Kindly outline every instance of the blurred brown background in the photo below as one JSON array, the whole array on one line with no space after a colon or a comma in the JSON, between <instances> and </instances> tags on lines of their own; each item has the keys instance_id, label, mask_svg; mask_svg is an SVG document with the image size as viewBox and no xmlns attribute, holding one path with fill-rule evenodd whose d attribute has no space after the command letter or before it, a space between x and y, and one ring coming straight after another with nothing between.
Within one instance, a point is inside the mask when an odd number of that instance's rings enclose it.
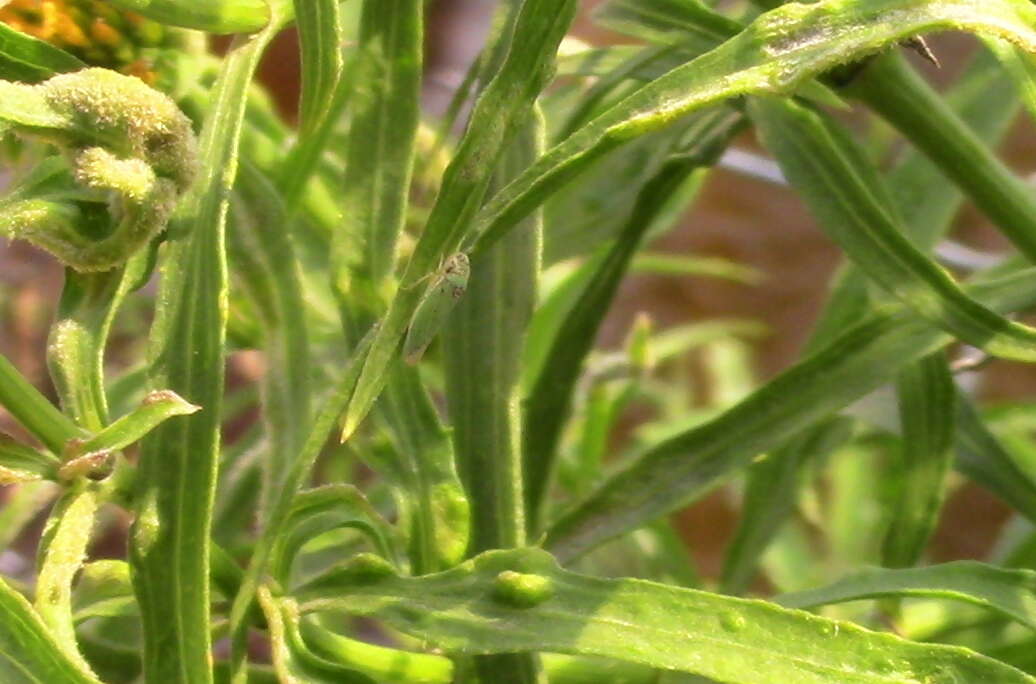
<instances>
[{"instance_id":1,"label":"blurred brown background","mask_svg":"<svg viewBox=\"0 0 1036 684\"><path fill-rule=\"evenodd\" d=\"M838 250L821 234L794 195L786 189L721 168L712 174L693 212L655 247L663 250L721 256L756 267L767 276L763 285L754 287L707 279L639 276L629 277L602 334L602 345L614 345L623 338L636 312L648 310L660 328L691 320L720 316L756 319L766 323L773 333L756 343L756 370L760 380L770 377L794 360L823 301L828 279L838 262ZM24 244L0 245L0 282L4 326L0 331L0 349L39 386L47 386L43 363L45 338L61 283L61 270L48 258ZM427 72L424 103L431 116L441 112L483 41L494 5L490 0L440 0L429 3ZM979 488L967 487L950 501L934 549L937 560L981 555L1007 511ZM729 497L718 493L679 515L677 519L706 575L716 575L722 550L736 520ZM289 32L280 37L263 63L262 78L276 94L285 117L293 118L298 85L298 57L294 35ZM982 391L994 398L1026 396L1033 386L1033 371L1013 365L995 364L988 370L992 380ZM1012 164L1023 174L1033 169L1034 140L1031 126L1019 123L1006 147ZM975 212L969 210L961 220L958 234L972 246L996 250L1003 244ZM584 0L575 35L597 44L628 41L591 25L588 15L597 1ZM937 39L933 45L948 74L973 44L956 36ZM929 66L921 66L936 80L944 77ZM750 149L753 141L745 139L739 145Z\"/></svg>"}]
</instances>

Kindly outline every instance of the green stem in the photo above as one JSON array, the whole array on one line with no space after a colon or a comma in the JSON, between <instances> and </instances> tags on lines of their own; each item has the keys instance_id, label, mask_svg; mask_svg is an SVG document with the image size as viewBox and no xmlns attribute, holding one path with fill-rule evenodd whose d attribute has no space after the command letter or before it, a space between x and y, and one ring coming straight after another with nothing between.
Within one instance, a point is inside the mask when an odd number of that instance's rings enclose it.
<instances>
[{"instance_id":1,"label":"green stem","mask_svg":"<svg viewBox=\"0 0 1036 684\"><path fill-rule=\"evenodd\" d=\"M286 19L280 16L257 36L236 38L212 93L212 104L200 143L201 173L174 226L164 256L162 281L151 338L149 379L152 387L170 389L203 409L194 416L166 422L145 439L141 450L136 517L131 534L130 554L134 584L144 628L144 666L146 682L166 684L206 684L212 681L209 562L212 516L218 465L226 342L227 280L224 234L231 187L234 179L249 85L264 49ZM237 648L235 665L244 673L244 652Z\"/></svg>"},{"instance_id":2,"label":"green stem","mask_svg":"<svg viewBox=\"0 0 1036 684\"><path fill-rule=\"evenodd\" d=\"M542 213L538 211L486 253L473 266L467 293L453 312L443 334L447 396L459 469L472 505L472 537L468 553L475 554L489 549L514 548L526 545L521 447L520 386L520 365L526 330L535 304L541 245ZM476 657L473 664L481 682L522 684L542 681L539 663L533 655L517 653ZM543 145L542 119L538 117L529 122L503 158L496 179L504 184L532 162Z\"/></svg>"},{"instance_id":3,"label":"green stem","mask_svg":"<svg viewBox=\"0 0 1036 684\"><path fill-rule=\"evenodd\" d=\"M22 375L5 356L0 355L0 404L24 427L42 442L45 446L56 454L62 454L65 445L70 439L83 437L85 433L77 427L73 421L63 414Z\"/></svg>"},{"instance_id":4,"label":"green stem","mask_svg":"<svg viewBox=\"0 0 1036 684\"><path fill-rule=\"evenodd\" d=\"M114 317L128 293L139 284L148 267L149 255L145 252L133 256L125 267L97 273L81 273L66 267L64 286L55 322L52 327L48 344L48 363L52 379L63 406L79 426L91 432L100 432L109 422L107 400L105 396L103 366L106 341Z\"/></svg>"},{"instance_id":5,"label":"green stem","mask_svg":"<svg viewBox=\"0 0 1036 684\"><path fill-rule=\"evenodd\" d=\"M957 184L1029 260L1036 261L1036 198L1029 187L1005 166L971 129L953 112L942 98L897 54L890 54L873 60L848 86L848 91L860 99L897 129L937 164L945 174Z\"/></svg>"},{"instance_id":6,"label":"green stem","mask_svg":"<svg viewBox=\"0 0 1036 684\"><path fill-rule=\"evenodd\" d=\"M400 469L406 479L407 498L412 500L413 519L410 540L411 570L415 576L447 569L461 561L467 548L469 527L469 506L458 476L448 430L443 425L416 369L397 365L390 372L390 379L376 407L377 413L390 425L397 448L403 458Z\"/></svg>"},{"instance_id":7,"label":"green stem","mask_svg":"<svg viewBox=\"0 0 1036 684\"><path fill-rule=\"evenodd\" d=\"M77 424L93 432L99 432L108 421L101 364L103 360L103 343L98 334L111 304L122 273L121 269L93 274L80 274L69 268L58 309L57 319L51 329L48 347L48 362L52 378L65 411L73 416Z\"/></svg>"}]
</instances>

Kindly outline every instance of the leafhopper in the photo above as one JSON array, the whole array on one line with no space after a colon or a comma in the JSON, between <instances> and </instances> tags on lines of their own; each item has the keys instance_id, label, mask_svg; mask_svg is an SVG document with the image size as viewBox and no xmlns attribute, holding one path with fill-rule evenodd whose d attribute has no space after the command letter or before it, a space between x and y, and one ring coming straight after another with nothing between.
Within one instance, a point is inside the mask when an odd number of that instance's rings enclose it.
<instances>
[{"instance_id":1,"label":"leafhopper","mask_svg":"<svg viewBox=\"0 0 1036 684\"><path fill-rule=\"evenodd\" d=\"M404 343L403 352L405 361L412 365L419 361L424 351L439 331L453 307L466 290L470 274L470 263L467 255L461 251L447 258L442 268L433 277L433 282L420 302L411 319Z\"/></svg>"}]
</instances>

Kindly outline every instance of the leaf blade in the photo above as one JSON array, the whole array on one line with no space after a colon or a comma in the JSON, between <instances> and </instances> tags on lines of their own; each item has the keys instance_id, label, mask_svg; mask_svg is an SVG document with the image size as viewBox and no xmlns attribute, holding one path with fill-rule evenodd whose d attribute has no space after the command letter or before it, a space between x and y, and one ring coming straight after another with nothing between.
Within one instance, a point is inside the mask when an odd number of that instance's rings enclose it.
<instances>
[{"instance_id":1,"label":"leaf blade","mask_svg":"<svg viewBox=\"0 0 1036 684\"><path fill-rule=\"evenodd\" d=\"M597 490L558 519L548 531L544 546L564 561L576 557L601 542L644 523L698 497L730 472L748 464L752 458L888 381L897 368L948 343L951 337L920 322L912 313L887 307L857 324L713 420L651 447L632 463L609 478ZM986 304L995 308L1025 306L1036 293L984 285L972 291ZM1014 289L1023 281L1014 280Z\"/></svg>"},{"instance_id":2,"label":"leaf blade","mask_svg":"<svg viewBox=\"0 0 1036 684\"><path fill-rule=\"evenodd\" d=\"M942 598L972 603L990 609L1036 630L1036 573L1028 570L1005 569L974 561L957 561L920 568L884 569L873 568L861 571L824 587L782 595L776 598L776 602L787 607L807 609L819 606L863 599L921 597Z\"/></svg>"},{"instance_id":3,"label":"leaf blade","mask_svg":"<svg viewBox=\"0 0 1036 684\"><path fill-rule=\"evenodd\" d=\"M0 632L0 672L5 680L14 684L44 684L48 682L68 682L72 684L100 684L99 680L78 667L61 652L44 625L27 601L0 579Z\"/></svg>"},{"instance_id":4,"label":"leaf blade","mask_svg":"<svg viewBox=\"0 0 1036 684\"><path fill-rule=\"evenodd\" d=\"M1010 321L990 311L965 295L949 274L923 255L904 234L901 220L891 212L894 205L877 172L865 162L863 154L853 146L851 139L828 118L801 105L774 98L753 98L748 107L766 146L774 153L784 172L830 237L839 244L856 266L891 295L899 298L917 311L958 337L995 355L1018 360L1036 360L1036 330Z\"/></svg>"},{"instance_id":5,"label":"leaf blade","mask_svg":"<svg viewBox=\"0 0 1036 684\"><path fill-rule=\"evenodd\" d=\"M302 86L299 108L300 128L302 132L311 133L326 113L333 92L341 75L343 65L341 47L344 37L337 2L333 0L294 0L293 4L299 34L302 68L301 78Z\"/></svg>"},{"instance_id":6,"label":"leaf blade","mask_svg":"<svg viewBox=\"0 0 1036 684\"><path fill-rule=\"evenodd\" d=\"M793 4L765 13L738 35L708 53L648 84L553 147L530 169L494 197L481 210L473 226L477 251L488 246L527 212L566 181L578 174L587 163L629 140L665 126L681 116L719 100L745 94L790 93L807 78L813 77L839 64L905 38L942 27L998 35L1030 51L1036 51L1036 11L1028 3L1006 0L979 3L969 0L917 3L906 0L880 0L863 4L848 0L828 0L807 5Z\"/></svg>"},{"instance_id":7,"label":"leaf blade","mask_svg":"<svg viewBox=\"0 0 1036 684\"><path fill-rule=\"evenodd\" d=\"M519 551L486 553L450 571L421 578L390 577L363 584L350 584L347 579L328 576L312 587L315 595L335 587L342 597L327 599L305 592L299 594L302 613L332 610L378 617L403 630L451 650L474 653L508 650L535 650L614 657L666 669L697 673L722 681L763 684L784 680L804 684L926 681L943 684L958 681L1033 682L1032 677L999 662L956 647L914 643L889 634L869 632L851 623L837 622L760 601L741 599L632 579L601 579L564 571L549 554L532 548ZM536 603L510 604L499 595L500 579L516 575L548 585L550 591Z\"/></svg>"},{"instance_id":8,"label":"leaf blade","mask_svg":"<svg viewBox=\"0 0 1036 684\"><path fill-rule=\"evenodd\" d=\"M440 265L460 244L488 186L492 164L502 152L513 125L527 115L536 97L545 85L553 68L555 52L574 15L577 3L572 0L524 0L518 10L513 36L514 49L508 51L500 67L476 104L466 133L445 173L435 206L405 271L398 291L378 331L343 421L342 440L347 439L367 414L385 383L389 366L395 361L398 349L423 290L417 285Z\"/></svg>"}]
</instances>

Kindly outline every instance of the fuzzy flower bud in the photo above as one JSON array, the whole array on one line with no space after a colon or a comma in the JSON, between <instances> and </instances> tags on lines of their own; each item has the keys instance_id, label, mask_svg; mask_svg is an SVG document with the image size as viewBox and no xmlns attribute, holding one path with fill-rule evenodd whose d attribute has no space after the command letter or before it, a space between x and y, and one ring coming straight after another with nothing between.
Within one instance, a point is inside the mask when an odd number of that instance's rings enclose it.
<instances>
[{"instance_id":1,"label":"fuzzy flower bud","mask_svg":"<svg viewBox=\"0 0 1036 684\"><path fill-rule=\"evenodd\" d=\"M51 252L65 264L79 271L102 271L120 265L165 227L181 195L190 187L197 165L196 141L189 120L170 99L137 79L97 67L54 77L36 86L0 81L0 120L6 120L16 133L52 142L64 150L71 172L67 178L75 192L48 179L38 190L16 189L0 217L0 233L27 240ZM107 226L99 217L99 202L107 205Z\"/></svg>"}]
</instances>

